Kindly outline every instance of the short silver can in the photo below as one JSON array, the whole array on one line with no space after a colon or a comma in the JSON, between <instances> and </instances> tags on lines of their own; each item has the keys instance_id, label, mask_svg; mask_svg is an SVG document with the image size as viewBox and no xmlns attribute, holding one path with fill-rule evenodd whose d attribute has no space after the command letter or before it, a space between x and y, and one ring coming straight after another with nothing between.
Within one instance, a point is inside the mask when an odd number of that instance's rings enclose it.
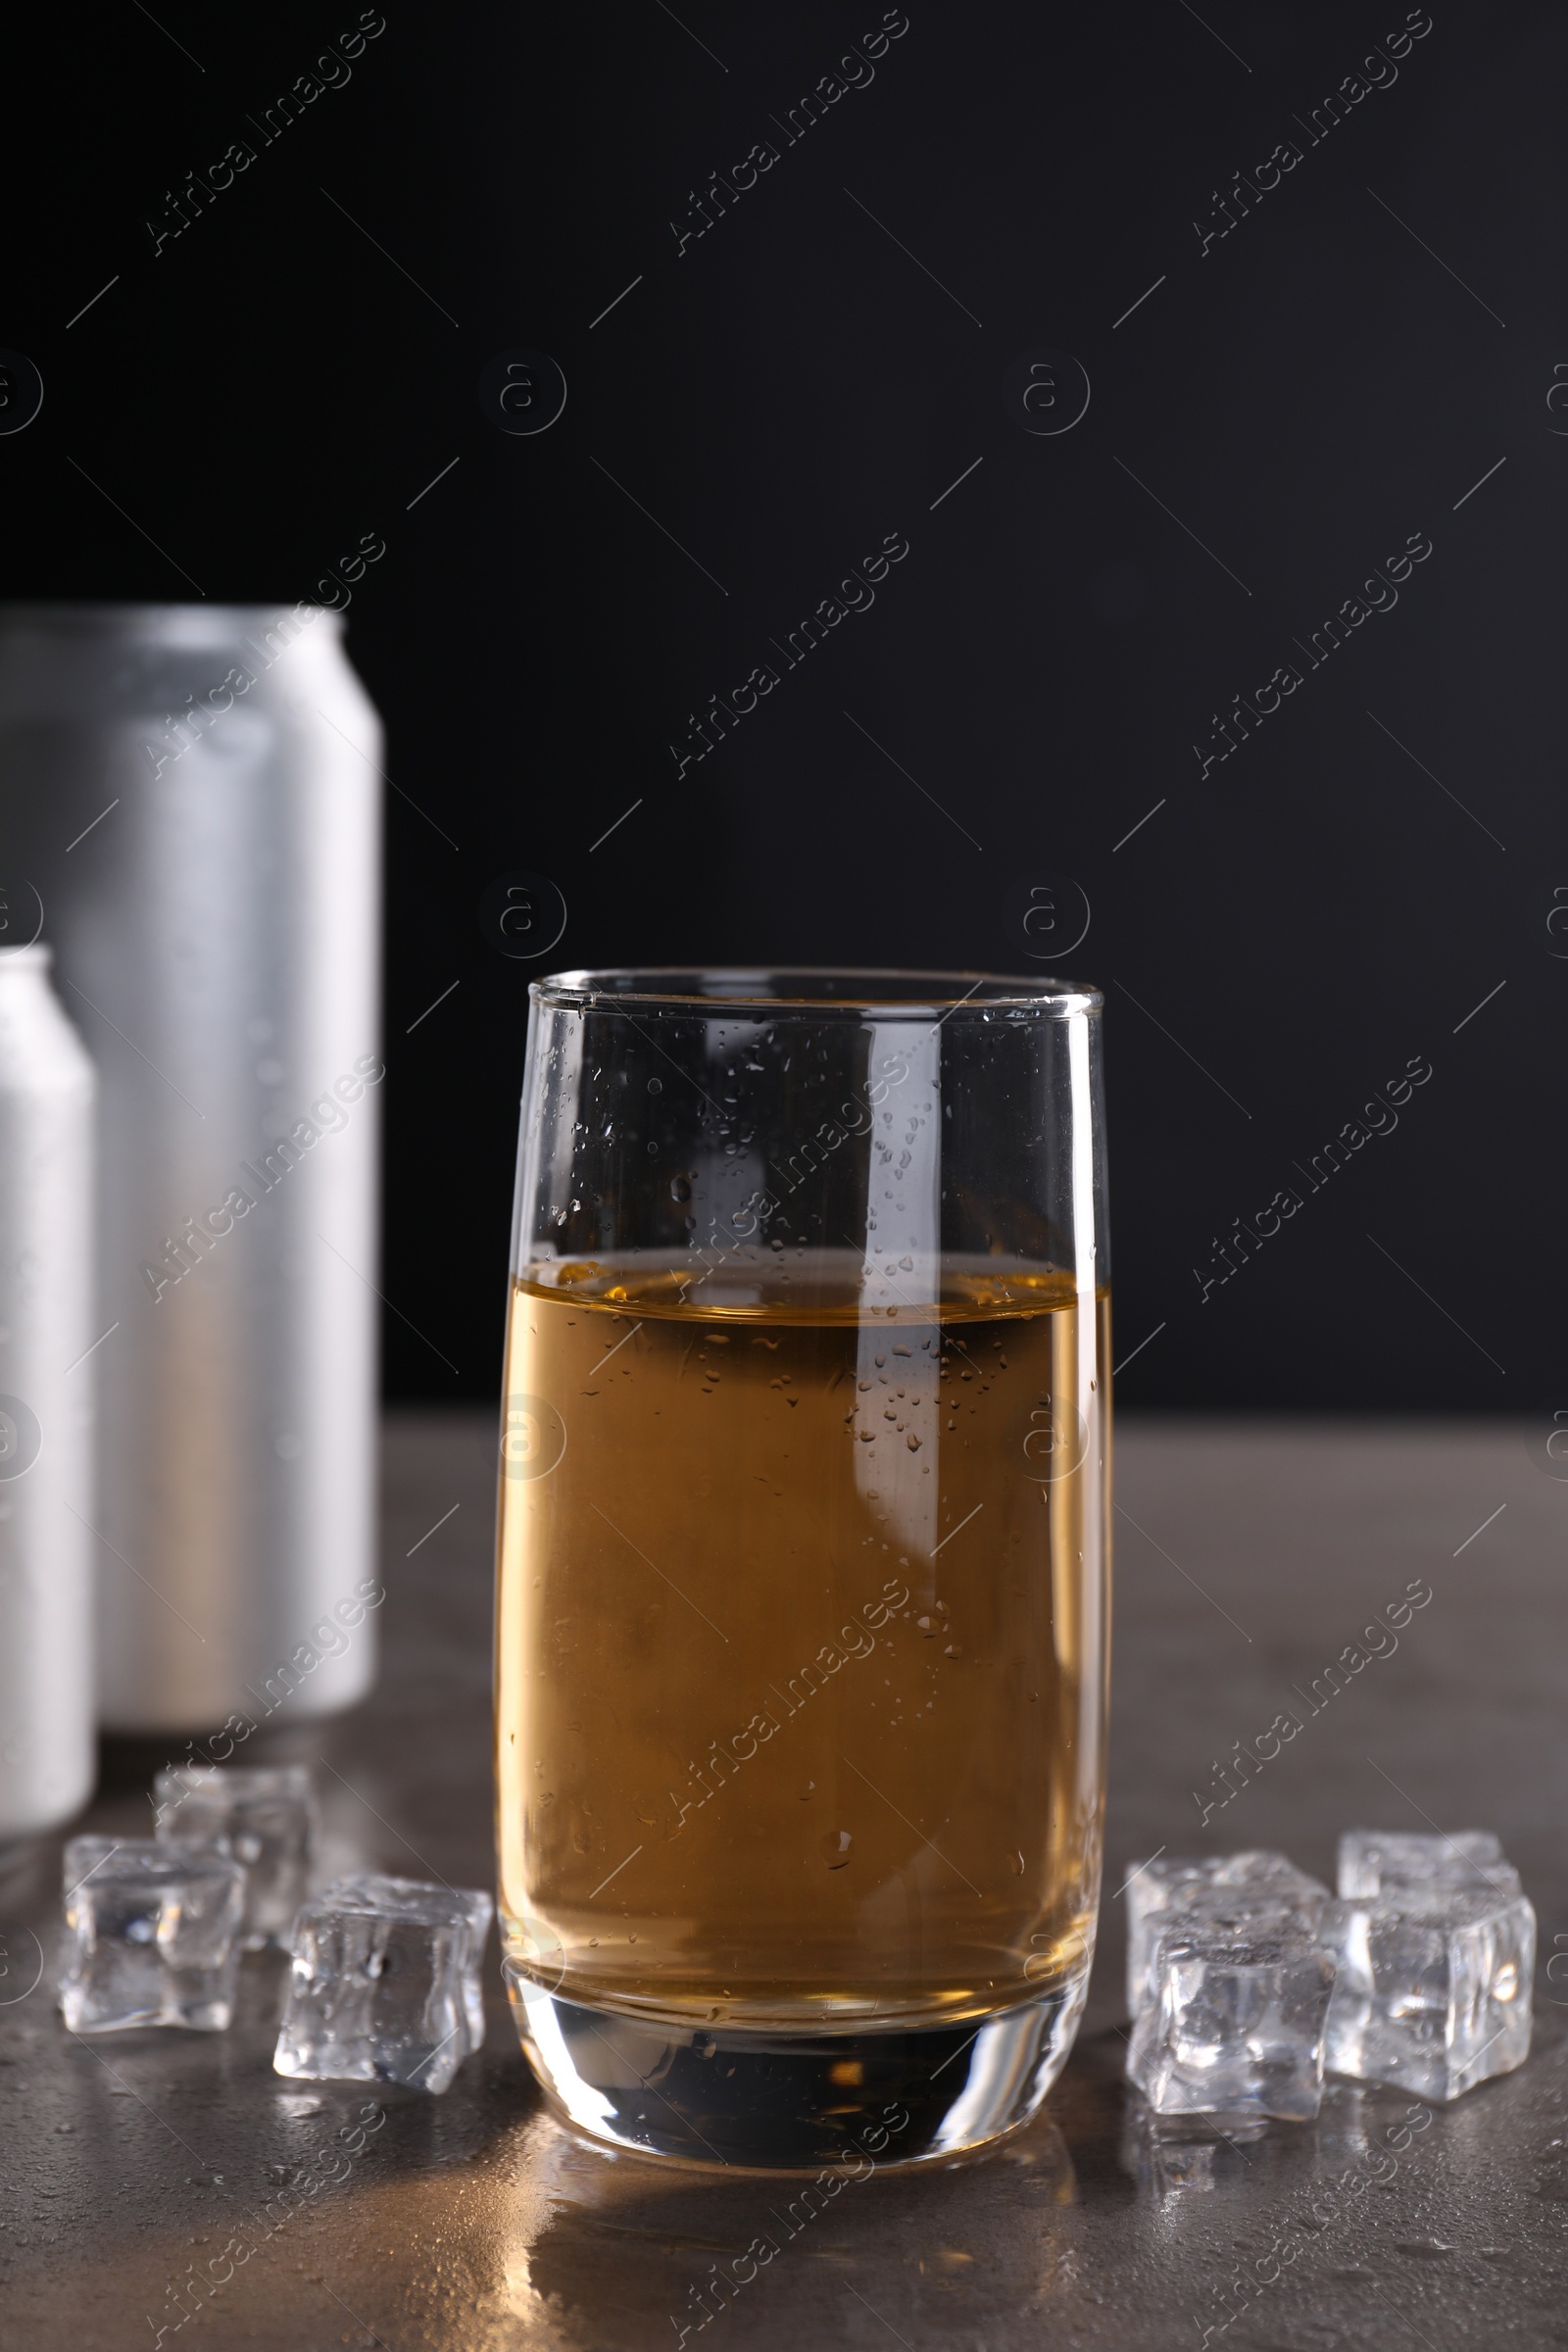
<instances>
[{"instance_id":1,"label":"short silver can","mask_svg":"<svg viewBox=\"0 0 1568 2352\"><path fill-rule=\"evenodd\" d=\"M67 1822L92 1794L95 1763L94 1714L92 1423L94 1375L93 1152L95 1077L89 1057L50 986L50 950L42 944L9 948L0 929L0 1852Z\"/></svg>"}]
</instances>

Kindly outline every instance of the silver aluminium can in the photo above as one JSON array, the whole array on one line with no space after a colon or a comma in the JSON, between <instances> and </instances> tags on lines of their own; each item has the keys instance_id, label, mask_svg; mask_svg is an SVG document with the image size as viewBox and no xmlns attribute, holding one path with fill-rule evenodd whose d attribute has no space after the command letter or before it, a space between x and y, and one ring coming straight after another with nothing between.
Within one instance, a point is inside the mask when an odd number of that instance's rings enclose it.
<instances>
[{"instance_id":1,"label":"silver aluminium can","mask_svg":"<svg viewBox=\"0 0 1568 2352\"><path fill-rule=\"evenodd\" d=\"M101 1078L97 1368L101 1421L96 1544L101 1609L101 1721L115 1732L216 1734L336 1711L364 1695L375 1672L374 1464L381 731L342 650L340 615L322 609L199 607L12 607L0 612L0 878L19 925L30 910L54 945L63 997L91 1048Z\"/></svg>"},{"instance_id":2,"label":"silver aluminium can","mask_svg":"<svg viewBox=\"0 0 1568 2352\"><path fill-rule=\"evenodd\" d=\"M42 945L8 946L19 928L15 908L0 909L0 1850L67 1822L90 1797L95 1777L92 1513L94 1072L86 1052L49 985L50 949Z\"/></svg>"}]
</instances>

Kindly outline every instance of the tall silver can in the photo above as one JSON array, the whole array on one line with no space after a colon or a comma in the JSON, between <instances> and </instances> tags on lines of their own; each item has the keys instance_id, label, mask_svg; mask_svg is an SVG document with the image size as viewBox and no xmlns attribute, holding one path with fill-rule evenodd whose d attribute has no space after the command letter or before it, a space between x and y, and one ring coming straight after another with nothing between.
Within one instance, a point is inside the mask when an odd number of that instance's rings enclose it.
<instances>
[{"instance_id":1,"label":"tall silver can","mask_svg":"<svg viewBox=\"0 0 1568 2352\"><path fill-rule=\"evenodd\" d=\"M91 1795L95 1774L92 1518L94 1072L88 1055L49 985L50 949L40 944L9 948L16 918L4 909L0 929L0 1850L68 1821Z\"/></svg>"},{"instance_id":2,"label":"tall silver can","mask_svg":"<svg viewBox=\"0 0 1568 2352\"><path fill-rule=\"evenodd\" d=\"M0 614L0 880L19 928L30 910L53 941L62 992L97 1061L101 1080L97 1367L101 1427L97 1511L101 1721L117 1732L225 1732L336 1711L365 1694L374 1674L374 1463L381 735L377 717L342 653L340 614L318 608L7 607Z\"/></svg>"}]
</instances>

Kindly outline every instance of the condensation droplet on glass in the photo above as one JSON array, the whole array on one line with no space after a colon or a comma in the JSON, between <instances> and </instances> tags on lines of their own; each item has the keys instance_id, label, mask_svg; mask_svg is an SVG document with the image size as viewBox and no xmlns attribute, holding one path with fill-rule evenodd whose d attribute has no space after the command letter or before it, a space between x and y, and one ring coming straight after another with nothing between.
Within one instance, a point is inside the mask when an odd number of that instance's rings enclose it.
<instances>
[{"instance_id":1,"label":"condensation droplet on glass","mask_svg":"<svg viewBox=\"0 0 1568 2352\"><path fill-rule=\"evenodd\" d=\"M1024 1857L1021 1851L1015 1851L1011 1859L1011 1865L1014 1875L1022 1877L1025 1872L1026 1866Z\"/></svg>"},{"instance_id":2,"label":"condensation droplet on glass","mask_svg":"<svg viewBox=\"0 0 1568 2352\"><path fill-rule=\"evenodd\" d=\"M842 1829L825 1833L818 1846L829 1869L840 1869L847 1865L851 1857L852 1834Z\"/></svg>"},{"instance_id":3,"label":"condensation droplet on glass","mask_svg":"<svg viewBox=\"0 0 1568 2352\"><path fill-rule=\"evenodd\" d=\"M690 1200L692 1194L691 1184L684 1175L676 1174L670 1181L669 1190L672 1200L678 1203L684 1203Z\"/></svg>"}]
</instances>

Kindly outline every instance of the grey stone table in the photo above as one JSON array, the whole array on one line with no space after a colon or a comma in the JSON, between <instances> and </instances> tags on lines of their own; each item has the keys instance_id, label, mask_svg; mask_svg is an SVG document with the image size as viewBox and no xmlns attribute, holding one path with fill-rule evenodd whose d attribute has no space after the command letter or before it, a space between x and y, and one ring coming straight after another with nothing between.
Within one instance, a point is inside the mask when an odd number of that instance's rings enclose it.
<instances>
[{"instance_id":1,"label":"grey stone table","mask_svg":"<svg viewBox=\"0 0 1568 2352\"><path fill-rule=\"evenodd\" d=\"M343 2345L626 2352L687 2344L1011 2352L1013 2347L1234 2347L1234 2351L1568 2345L1568 1489L1537 1473L1517 1426L1124 1421L1118 1434L1118 1547L1111 1796L1101 1953L1083 2034L1043 2119L990 2154L945 2169L854 2181L793 2236L768 2220L790 2183L664 2171L580 2142L547 2114L524 2068L492 1968L489 2042L441 2099L387 2089L361 2139L368 2085L287 2083L270 2071L280 1965L247 1963L242 2019L227 2036L139 2034L74 2043L32 1975L56 1931L58 1844L0 1883L0 2342L31 2351L209 2342L309 2352ZM1342 1825L1420 1827L1496 1828L1541 1914L1535 2052L1523 2070L1435 2113L1390 2091L1336 2087L1315 2127L1274 2127L1255 2139L1152 2140L1122 2082L1122 1880L1152 1850L1276 1844L1327 1877ZM331 1859L490 1884L488 1713L492 1433L477 1416L404 1416L390 1422L384 1453L387 1667L373 1702L321 1733L278 1733L279 1751L319 1758ZM111 1756L91 1826L144 1834L151 1754ZM1331 1679L1323 1672L1412 1581L1432 1592L1392 1649ZM782 2250L704 2328L692 2293L769 2226ZM1285 1711L1303 1728L1271 1761L1219 1770Z\"/></svg>"}]
</instances>

